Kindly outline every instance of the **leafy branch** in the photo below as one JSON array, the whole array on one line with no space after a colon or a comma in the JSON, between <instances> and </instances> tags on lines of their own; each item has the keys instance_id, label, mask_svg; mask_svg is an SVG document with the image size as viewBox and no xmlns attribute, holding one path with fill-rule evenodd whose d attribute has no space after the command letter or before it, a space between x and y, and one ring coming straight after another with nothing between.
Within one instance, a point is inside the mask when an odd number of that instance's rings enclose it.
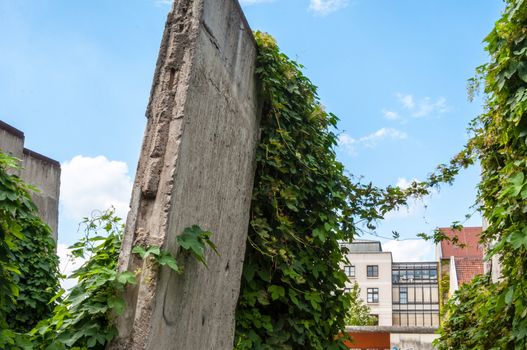
<instances>
[{"instance_id":1,"label":"leafy branch","mask_svg":"<svg viewBox=\"0 0 527 350\"><path fill-rule=\"evenodd\" d=\"M208 245L218 256L219 254L215 245L211 240L212 232L203 230L197 225L193 225L193 226L185 228L182 234L175 239L183 250L189 252L200 262L207 267L207 264L205 258L205 249ZM164 250L157 246L150 246L146 247L140 246L136 246L132 249L132 253L138 254L142 259L146 259L150 257L158 264L162 266L167 266L175 272L178 273L183 273L183 268L178 263L177 259L169 252Z\"/></svg>"}]
</instances>

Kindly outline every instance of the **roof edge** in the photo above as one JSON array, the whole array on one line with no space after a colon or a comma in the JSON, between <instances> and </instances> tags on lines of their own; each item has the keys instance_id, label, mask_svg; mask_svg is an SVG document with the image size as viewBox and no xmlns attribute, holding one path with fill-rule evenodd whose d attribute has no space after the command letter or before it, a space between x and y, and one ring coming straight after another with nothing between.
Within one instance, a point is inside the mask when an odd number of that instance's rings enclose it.
<instances>
[{"instance_id":1,"label":"roof edge","mask_svg":"<svg viewBox=\"0 0 527 350\"><path fill-rule=\"evenodd\" d=\"M25 137L24 133L20 130L0 120L0 129L1 129L11 134L16 137L23 139L25 138Z\"/></svg>"},{"instance_id":2,"label":"roof edge","mask_svg":"<svg viewBox=\"0 0 527 350\"><path fill-rule=\"evenodd\" d=\"M463 228L459 230L454 230L450 227L439 227L440 230L445 230L461 232L465 229L481 229L484 227L480 226L463 226Z\"/></svg>"},{"instance_id":3,"label":"roof edge","mask_svg":"<svg viewBox=\"0 0 527 350\"><path fill-rule=\"evenodd\" d=\"M32 158L34 158L49 164L55 167L56 167L60 168L60 162L58 162L58 161L43 155L39 153L26 148L23 149L23 154Z\"/></svg>"}]
</instances>

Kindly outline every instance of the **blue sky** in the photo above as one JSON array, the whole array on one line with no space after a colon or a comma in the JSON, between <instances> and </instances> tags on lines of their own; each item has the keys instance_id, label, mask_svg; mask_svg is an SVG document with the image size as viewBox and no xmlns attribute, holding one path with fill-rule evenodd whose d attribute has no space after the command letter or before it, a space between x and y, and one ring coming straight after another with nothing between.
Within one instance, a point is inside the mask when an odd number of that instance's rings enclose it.
<instances>
[{"instance_id":1,"label":"blue sky","mask_svg":"<svg viewBox=\"0 0 527 350\"><path fill-rule=\"evenodd\" d=\"M466 82L473 74L475 68L486 61L482 40L492 27L503 6L500 0L348 0L245 0L242 4L251 27L273 34L285 53L305 66L305 72L318 87L321 100L327 109L340 117L340 144L337 155L349 171L382 186L408 183L412 179L424 179L438 163L445 162L461 148L467 138L466 124L481 111L481 101L467 102ZM102 0L80 1L54 0L0 0L0 119L26 132L26 146L58 160L63 164L62 193L59 240L62 245L71 244L78 236L75 223L91 210L114 204L121 213L125 213L146 120L144 116L160 41L169 4L162 0ZM390 216L377 233L389 237L392 230L399 230L405 239L464 218L474 200L479 171L477 167L463 173L455 185ZM396 259L433 259L433 247L420 241L386 242L385 249L397 250ZM480 225L481 219L474 216L466 225Z\"/></svg>"}]
</instances>

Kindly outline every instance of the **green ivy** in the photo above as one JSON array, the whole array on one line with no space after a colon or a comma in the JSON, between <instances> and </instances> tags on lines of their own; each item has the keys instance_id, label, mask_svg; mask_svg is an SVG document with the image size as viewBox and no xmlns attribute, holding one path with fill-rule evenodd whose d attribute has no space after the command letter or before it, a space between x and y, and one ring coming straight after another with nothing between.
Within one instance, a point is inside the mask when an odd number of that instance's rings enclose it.
<instances>
[{"instance_id":1,"label":"green ivy","mask_svg":"<svg viewBox=\"0 0 527 350\"><path fill-rule=\"evenodd\" d=\"M125 303L121 293L125 286L136 283L135 272L119 272L117 266L124 228L120 218L116 217L113 208L83 220L82 225L85 235L82 239L70 247L72 258L84 260L83 265L68 277L76 280L76 284L69 291L61 290L53 296L49 291L42 291L31 290L30 297L37 298L42 296L42 300L35 300L36 307L54 306L51 315L33 319L39 323L28 332L5 327L0 330L0 344L2 349L17 350L64 350L68 349L81 350L103 350L117 333L113 320L125 310ZM206 245L216 251L216 247L210 238L213 234L195 225L184 230L179 239L183 251L193 255L205 265L204 250ZM158 247L134 247L133 252L145 259L150 258L159 265L166 265L180 273L184 272L174 256Z\"/></svg>"},{"instance_id":2,"label":"green ivy","mask_svg":"<svg viewBox=\"0 0 527 350\"><path fill-rule=\"evenodd\" d=\"M35 350L91 349L104 349L106 344L117 334L113 321L114 317L122 313L125 306L121 293L127 284L136 284L135 274L131 272L117 272L117 262L121 246L123 227L120 219L114 215L114 210L109 210L85 219L82 224L84 228L85 237L70 247L72 256L85 260L84 264L69 277L77 280L76 285L68 292L61 290L54 298L59 301L53 312L52 317L42 320L28 335L28 339Z\"/></svg>"},{"instance_id":3,"label":"green ivy","mask_svg":"<svg viewBox=\"0 0 527 350\"><path fill-rule=\"evenodd\" d=\"M355 232L352 215L356 213L354 203L349 200L352 184L344 174L344 166L336 160L334 149L337 143L337 135L333 132L337 122L337 116L326 112L318 100L315 87L301 72L302 67L280 52L274 40L267 34L256 32L255 36L259 49L256 72L261 85L263 108L261 123L261 137L256 156L257 168L252 200L249 234L240 296L236 312L236 349L346 349L341 338L336 337L345 329L345 318L351 304L351 295L344 292L346 277L340 266L345 257L338 244L342 240L350 240Z\"/></svg>"},{"instance_id":4,"label":"green ivy","mask_svg":"<svg viewBox=\"0 0 527 350\"><path fill-rule=\"evenodd\" d=\"M523 345L514 347L514 341L510 327L513 320L513 309L508 307L502 299L501 303L495 296L504 292L503 285L493 283L488 276L478 276L471 282L462 286L442 309L446 319L440 329L440 338L435 342L437 350L472 350L476 349L487 350L516 349L524 349Z\"/></svg>"},{"instance_id":5,"label":"green ivy","mask_svg":"<svg viewBox=\"0 0 527 350\"><path fill-rule=\"evenodd\" d=\"M23 182L16 174L20 169L18 160L0 152L0 334L0 349L14 342L13 338L21 338L14 332L24 332L29 330L41 319L48 317L54 306L48 302L59 289L58 259L55 253L56 245L52 237L51 230L40 218L37 209L31 199L30 193L37 190Z\"/></svg>"},{"instance_id":6,"label":"green ivy","mask_svg":"<svg viewBox=\"0 0 527 350\"><path fill-rule=\"evenodd\" d=\"M215 245L211 240L212 232L203 230L197 225L193 225L193 226L185 228L182 234L177 237L176 239L183 252L187 252L191 254L200 262L207 267L207 264L205 258L205 252L206 246L209 246L215 253L219 255ZM163 266L167 266L177 273L183 273L183 267L179 265L177 259L170 253L157 246L141 247L143 246L135 246L132 250L132 252L139 255L142 259L146 259L151 256L157 264Z\"/></svg>"},{"instance_id":7,"label":"green ivy","mask_svg":"<svg viewBox=\"0 0 527 350\"><path fill-rule=\"evenodd\" d=\"M502 266L502 277L498 283L494 284L482 278L474 280L471 285L461 288L449 305L447 318L443 323L438 345L440 349L527 349L527 178L527 115L527 3L523 0L507 0L505 11L485 40L490 62L477 68L477 77L471 80L469 91L472 96L478 91L480 83L484 85L486 111L472 122L473 137L470 143L478 155L482 170L482 179L479 185L478 200L482 214L488 221L489 227L483 232L481 242L490 248L486 258L498 257Z\"/></svg>"}]
</instances>

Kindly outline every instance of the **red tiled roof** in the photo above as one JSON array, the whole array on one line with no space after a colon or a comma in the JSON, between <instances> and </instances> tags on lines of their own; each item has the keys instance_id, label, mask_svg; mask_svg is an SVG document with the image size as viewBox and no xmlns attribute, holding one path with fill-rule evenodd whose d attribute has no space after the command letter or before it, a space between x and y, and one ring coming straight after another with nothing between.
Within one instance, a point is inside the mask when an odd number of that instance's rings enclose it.
<instances>
[{"instance_id":1,"label":"red tiled roof","mask_svg":"<svg viewBox=\"0 0 527 350\"><path fill-rule=\"evenodd\" d=\"M483 246L479 243L480 236L482 232L482 227L464 227L461 231L453 230L450 228L440 228L441 231L450 238L457 236L459 240L458 244L464 244L464 247L457 246L448 241L443 241L440 243L441 247L442 258L450 258L451 256L458 257L478 257L482 260L484 252Z\"/></svg>"},{"instance_id":2,"label":"red tiled roof","mask_svg":"<svg viewBox=\"0 0 527 350\"><path fill-rule=\"evenodd\" d=\"M461 286L461 285L469 282L477 275L483 274L484 270L483 259L479 257L454 257L455 262L458 285Z\"/></svg>"}]
</instances>

